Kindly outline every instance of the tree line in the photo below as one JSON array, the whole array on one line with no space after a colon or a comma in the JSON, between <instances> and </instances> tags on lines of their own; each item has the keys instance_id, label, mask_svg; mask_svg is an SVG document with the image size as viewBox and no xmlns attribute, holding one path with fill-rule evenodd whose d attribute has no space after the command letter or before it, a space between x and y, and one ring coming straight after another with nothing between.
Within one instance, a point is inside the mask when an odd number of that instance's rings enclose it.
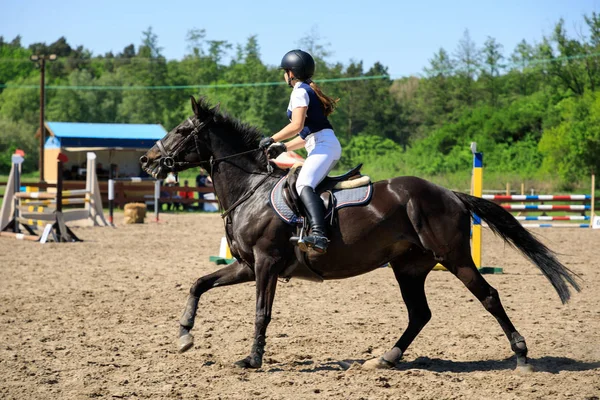
<instances>
[{"instance_id":1,"label":"tree line","mask_svg":"<svg viewBox=\"0 0 600 400\"><path fill-rule=\"evenodd\" d=\"M472 40L467 29L454 50L439 49L431 58L422 75L392 79L386 66L378 62L369 67L357 60L345 64L333 61L329 48L313 36L303 37L298 46L312 53L317 63L316 79L325 92L341 100L331 119L344 148L340 169L363 161L377 179L409 174L427 177L468 171L472 162L468 144L474 140L484 153L488 170L530 178L553 175L567 187L600 167L600 100L597 95L600 90L600 15L583 15L577 38L568 34L563 20L557 21L552 32L536 43L523 40L509 53L491 36L480 46ZM168 60L163 56L158 37L150 27L142 33L141 44L127 46L120 52L95 55L83 46L72 47L63 36L52 44L36 43L24 48L19 36L9 41L0 36L0 172L8 171L12 151L19 146L29 153L25 170L34 170L37 160L37 144L34 134L39 124L39 72L28 58L33 54L57 54L57 61L47 63L46 121L160 123L168 130L189 116L189 96L204 96L236 118L258 127L266 134L272 134L286 123L285 111L290 91L283 83L281 71L262 60L257 36L250 36L243 45L208 39L204 29L191 29L187 36L188 52L181 60Z\"/></svg>"}]
</instances>

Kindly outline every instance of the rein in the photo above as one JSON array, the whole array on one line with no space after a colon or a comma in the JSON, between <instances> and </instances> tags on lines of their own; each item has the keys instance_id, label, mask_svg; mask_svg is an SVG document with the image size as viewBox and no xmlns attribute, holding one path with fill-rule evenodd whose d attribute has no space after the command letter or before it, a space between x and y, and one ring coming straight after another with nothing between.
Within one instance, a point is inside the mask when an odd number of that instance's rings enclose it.
<instances>
[{"instance_id":1,"label":"rein","mask_svg":"<svg viewBox=\"0 0 600 400\"><path fill-rule=\"evenodd\" d=\"M198 134L202 128L204 128L208 123L208 121L196 124L190 117L188 120L194 127L192 131L171 153L167 152L161 139L156 142L156 144L161 154L161 165L166 168L173 170L176 166L185 167L190 167L197 166L208 163L211 167L215 164L222 161L232 158L256 152L261 150L260 148L254 149L215 159L211 157L212 159L193 162L184 161L176 162L174 158L181 149L184 148L188 141L193 137L197 154L200 154L198 143Z\"/></svg>"},{"instance_id":2,"label":"rein","mask_svg":"<svg viewBox=\"0 0 600 400\"><path fill-rule=\"evenodd\" d=\"M221 213L221 218L227 217L230 213L232 211L238 206L250 198L261 185L272 175L273 169L269 166L269 172L249 191L228 208L228 209Z\"/></svg>"},{"instance_id":3,"label":"rein","mask_svg":"<svg viewBox=\"0 0 600 400\"><path fill-rule=\"evenodd\" d=\"M209 121L201 122L197 124L190 118L187 119L194 127L192 131L171 153L167 152L160 138L156 143L161 155L161 165L167 169L174 171L176 166L183 167L190 167L197 166L208 163L210 167L210 174L212 177L214 166L219 162L229 159L263 150L260 148L254 149L222 157L216 159L212 157L208 160L193 162L184 161L176 163L175 158L181 149L183 149L190 139L193 138L197 154L200 154L198 142L198 133L207 125ZM267 167L268 173L251 189L226 210L220 214L222 218L227 217L233 210L252 196L255 192L273 173L273 168L267 160Z\"/></svg>"}]
</instances>

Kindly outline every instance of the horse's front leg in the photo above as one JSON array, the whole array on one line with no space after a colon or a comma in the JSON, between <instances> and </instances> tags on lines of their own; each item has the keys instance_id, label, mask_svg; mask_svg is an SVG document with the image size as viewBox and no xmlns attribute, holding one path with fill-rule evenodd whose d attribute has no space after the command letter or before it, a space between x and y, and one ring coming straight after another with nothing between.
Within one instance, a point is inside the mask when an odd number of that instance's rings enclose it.
<instances>
[{"instance_id":1,"label":"horse's front leg","mask_svg":"<svg viewBox=\"0 0 600 400\"><path fill-rule=\"evenodd\" d=\"M275 268L262 265L261 267L255 267L256 277L256 305L255 328L254 340L249 356L235 363L235 366L242 368L260 368L262 365L264 350L266 343L266 333L267 327L271 319L272 307L276 290L278 274Z\"/></svg>"},{"instance_id":2,"label":"horse's front leg","mask_svg":"<svg viewBox=\"0 0 600 400\"><path fill-rule=\"evenodd\" d=\"M227 286L251 281L255 279L255 275L253 270L246 265L235 262L210 274L204 276L198 279L191 288L183 314L180 320L180 328L178 346L180 352L184 352L193 346L193 336L190 332L194 325L199 300L201 295L211 289L220 286Z\"/></svg>"}]
</instances>

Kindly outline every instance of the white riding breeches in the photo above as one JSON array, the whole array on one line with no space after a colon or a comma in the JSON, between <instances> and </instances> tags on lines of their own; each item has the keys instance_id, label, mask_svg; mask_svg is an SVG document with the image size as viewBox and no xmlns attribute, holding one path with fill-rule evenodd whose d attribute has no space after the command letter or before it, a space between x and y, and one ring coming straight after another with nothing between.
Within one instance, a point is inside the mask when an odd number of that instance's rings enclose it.
<instances>
[{"instance_id":1,"label":"white riding breeches","mask_svg":"<svg viewBox=\"0 0 600 400\"><path fill-rule=\"evenodd\" d=\"M318 184L322 181L333 168L339 160L341 156L341 146L333 130L329 129L325 129L309 135L306 139L305 147L308 153L308 155L300 171L296 184L297 193L300 194L303 188L307 186L315 189Z\"/></svg>"}]
</instances>

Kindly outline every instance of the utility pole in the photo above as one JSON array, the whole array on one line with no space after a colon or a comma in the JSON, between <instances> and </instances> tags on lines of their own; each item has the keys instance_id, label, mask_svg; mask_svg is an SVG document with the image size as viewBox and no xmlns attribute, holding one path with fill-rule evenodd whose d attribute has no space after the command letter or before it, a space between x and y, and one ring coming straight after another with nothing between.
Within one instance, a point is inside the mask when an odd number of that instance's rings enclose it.
<instances>
[{"instance_id":1,"label":"utility pole","mask_svg":"<svg viewBox=\"0 0 600 400\"><path fill-rule=\"evenodd\" d=\"M46 60L54 61L58 58L54 53L49 55L31 55L30 60L36 64L36 67L40 68L41 72L40 83L40 151L39 161L40 183L45 183L44 170L44 159L45 129L44 121L45 119L45 70ZM61 174L61 171L57 172Z\"/></svg>"}]
</instances>

